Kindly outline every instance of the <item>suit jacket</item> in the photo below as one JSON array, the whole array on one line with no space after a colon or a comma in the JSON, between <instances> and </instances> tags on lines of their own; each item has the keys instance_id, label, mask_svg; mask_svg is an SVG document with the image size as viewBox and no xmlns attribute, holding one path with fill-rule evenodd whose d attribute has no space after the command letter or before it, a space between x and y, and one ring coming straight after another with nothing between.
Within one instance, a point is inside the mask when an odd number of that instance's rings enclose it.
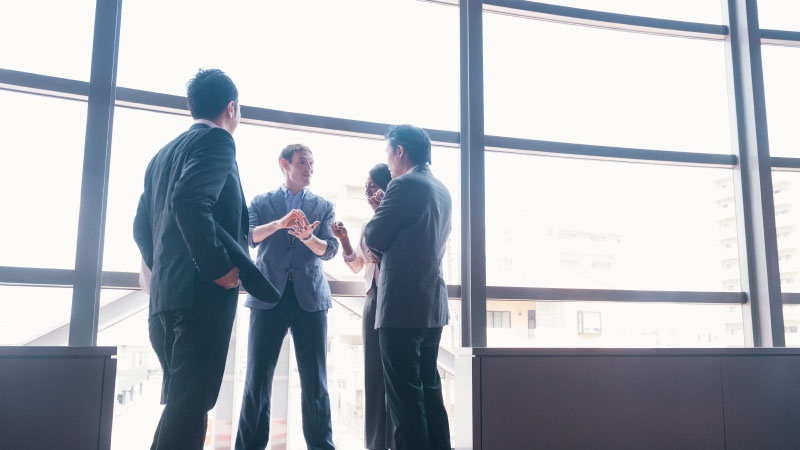
<instances>
[{"instance_id":1,"label":"suit jacket","mask_svg":"<svg viewBox=\"0 0 800 450\"><path fill-rule=\"evenodd\" d=\"M150 162L145 175L144 192L141 196L134 224L134 237L146 264L152 271L150 299L150 314L193 307L199 295L227 295L228 291L212 282L230 271L234 265L228 252L217 236L216 227L221 227L244 248L247 231L247 212L235 157L235 144L231 135L224 129L195 124L160 150Z\"/></svg>"},{"instance_id":2,"label":"suit jacket","mask_svg":"<svg viewBox=\"0 0 800 450\"><path fill-rule=\"evenodd\" d=\"M431 328L442 327L449 322L449 313L447 299L447 288L442 275L442 265L447 239L451 230L451 198L448 190L431 172L427 165L421 165L390 182L384 197L371 220L365 226L365 240L368 247L374 252L381 255L375 328Z\"/></svg>"},{"instance_id":3,"label":"suit jacket","mask_svg":"<svg viewBox=\"0 0 800 450\"><path fill-rule=\"evenodd\" d=\"M330 226L335 217L332 203L306 190L301 207L309 222L320 221L320 225L314 231L315 236L327 242L327 249L322 256L315 255L305 244L289 234L287 229L280 229L259 243L254 243L252 237L253 228L281 218L287 213L284 194L281 189L256 196L251 202L249 209L249 229L248 240L251 247L258 247L256 266L277 289L280 294L284 292L290 271L291 272L298 303L303 310L310 312L324 310L331 307L331 299L330 288L324 273L322 261L331 259L338 253L339 243L332 232ZM245 306L260 309L270 309L276 305L262 302L252 296L248 296Z\"/></svg>"}]
</instances>

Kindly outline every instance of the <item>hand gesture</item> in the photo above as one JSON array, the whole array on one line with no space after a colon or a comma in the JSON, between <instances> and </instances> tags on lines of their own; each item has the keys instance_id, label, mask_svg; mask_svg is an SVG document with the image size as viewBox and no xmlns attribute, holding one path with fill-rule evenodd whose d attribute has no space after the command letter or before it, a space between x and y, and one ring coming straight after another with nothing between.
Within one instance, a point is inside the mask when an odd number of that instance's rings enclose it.
<instances>
[{"instance_id":1,"label":"hand gesture","mask_svg":"<svg viewBox=\"0 0 800 450\"><path fill-rule=\"evenodd\" d=\"M239 278L238 276L239 272L239 268L234 266L227 274L215 280L214 279L214 283L226 289L232 289L238 287L239 283Z\"/></svg>"},{"instance_id":2,"label":"hand gesture","mask_svg":"<svg viewBox=\"0 0 800 450\"><path fill-rule=\"evenodd\" d=\"M305 214L301 210L297 209L293 209L283 217L278 220L278 225L279 229L292 228L295 224L297 220L302 218L305 219Z\"/></svg>"},{"instance_id":3,"label":"hand gesture","mask_svg":"<svg viewBox=\"0 0 800 450\"><path fill-rule=\"evenodd\" d=\"M334 235L341 241L349 238L347 229L341 221L331 223L331 229Z\"/></svg>"},{"instance_id":4,"label":"hand gesture","mask_svg":"<svg viewBox=\"0 0 800 450\"><path fill-rule=\"evenodd\" d=\"M378 189L372 196L368 198L368 201L373 210L374 212L380 204L385 194L383 190L382 189Z\"/></svg>"},{"instance_id":5,"label":"hand gesture","mask_svg":"<svg viewBox=\"0 0 800 450\"><path fill-rule=\"evenodd\" d=\"M313 234L314 229L321 223L317 221L310 225L304 214L301 217L295 220L295 223L292 227L288 232L290 235L294 236L303 241L310 239Z\"/></svg>"}]
</instances>

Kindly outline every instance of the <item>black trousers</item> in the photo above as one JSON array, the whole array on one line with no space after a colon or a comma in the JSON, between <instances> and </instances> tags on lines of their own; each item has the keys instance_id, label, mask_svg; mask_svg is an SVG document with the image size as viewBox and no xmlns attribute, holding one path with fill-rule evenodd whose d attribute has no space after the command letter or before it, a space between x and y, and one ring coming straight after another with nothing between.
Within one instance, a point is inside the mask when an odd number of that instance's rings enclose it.
<instances>
[{"instance_id":1,"label":"black trousers","mask_svg":"<svg viewBox=\"0 0 800 450\"><path fill-rule=\"evenodd\" d=\"M206 287L199 293L193 308L157 313L149 317L149 336L154 350L161 364L164 374L161 402L165 405L150 450L164 450L203 449L207 423L207 413L216 403L223 375L237 303L238 289L227 290L215 285Z\"/></svg>"},{"instance_id":2,"label":"black trousers","mask_svg":"<svg viewBox=\"0 0 800 450\"><path fill-rule=\"evenodd\" d=\"M364 370L365 392L365 447L371 450L395 448L393 436L393 426L388 411L383 369L380 351L378 330L374 328L376 311L377 289L374 283L366 295L363 316Z\"/></svg>"},{"instance_id":3,"label":"black trousers","mask_svg":"<svg viewBox=\"0 0 800 450\"><path fill-rule=\"evenodd\" d=\"M397 450L451 450L449 424L443 400L441 382L437 367L438 350L442 331L440 327L419 329L401 328L379 328L379 338L389 410L396 428L394 434Z\"/></svg>"},{"instance_id":4,"label":"black trousers","mask_svg":"<svg viewBox=\"0 0 800 450\"><path fill-rule=\"evenodd\" d=\"M266 447L269 437L271 389L275 369L284 337L290 328L293 338L301 386L301 406L304 436L309 450L333 450L330 403L327 387L326 362L327 332L327 310L308 312L301 309L298 305L293 283L289 281L282 297L277 306L269 310L251 309L247 367L243 400L235 446L236 450L262 450Z\"/></svg>"}]
</instances>

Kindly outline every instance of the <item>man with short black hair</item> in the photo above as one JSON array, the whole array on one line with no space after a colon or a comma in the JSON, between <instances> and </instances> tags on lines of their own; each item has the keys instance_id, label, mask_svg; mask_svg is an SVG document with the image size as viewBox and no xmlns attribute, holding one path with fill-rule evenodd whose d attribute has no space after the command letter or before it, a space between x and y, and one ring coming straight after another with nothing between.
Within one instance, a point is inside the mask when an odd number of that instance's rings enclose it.
<instances>
[{"instance_id":1,"label":"man with short black hair","mask_svg":"<svg viewBox=\"0 0 800 450\"><path fill-rule=\"evenodd\" d=\"M238 297L239 271L217 233L225 232L241 245L245 244L247 233L246 201L242 192L235 155L236 150L232 135L240 121L238 92L232 80L221 70L210 69L199 71L188 84L187 95L188 105L195 122L191 127L161 149L150 162L146 170L144 188L134 222L134 237L147 267L151 269L149 312L150 340L163 369L162 403L165 404L151 448L160 450L203 449L208 413L216 402L222 379Z\"/></svg>"},{"instance_id":2,"label":"man with short black hair","mask_svg":"<svg viewBox=\"0 0 800 450\"><path fill-rule=\"evenodd\" d=\"M258 248L256 265L281 294L278 304L263 303L249 295L245 305L251 308L247 368L244 393L235 448L239 450L264 450L269 438L271 390L274 372L285 335L291 328L301 385L301 405L304 436L309 450L333 450L330 403L327 387L326 362L327 338L327 311L331 306L331 292L322 267L322 261L332 259L340 246L331 229L334 213L332 203L311 193L308 189L314 170L314 161L312 151L304 144L292 144L282 150L278 159L285 181L279 189L255 197L250 203L249 244Z\"/></svg>"},{"instance_id":3,"label":"man with short black hair","mask_svg":"<svg viewBox=\"0 0 800 450\"><path fill-rule=\"evenodd\" d=\"M449 320L446 285L443 278L442 265L446 244L451 228L451 198L447 188L430 172L431 146L429 135L422 129L411 125L397 125L389 128L385 134L387 158L392 180L372 219L365 225L364 238L367 246L377 255L381 255L375 327L379 330L379 342L390 414L395 425L396 450L450 450L449 423L443 400L441 382L437 367L437 359L442 330Z\"/></svg>"}]
</instances>

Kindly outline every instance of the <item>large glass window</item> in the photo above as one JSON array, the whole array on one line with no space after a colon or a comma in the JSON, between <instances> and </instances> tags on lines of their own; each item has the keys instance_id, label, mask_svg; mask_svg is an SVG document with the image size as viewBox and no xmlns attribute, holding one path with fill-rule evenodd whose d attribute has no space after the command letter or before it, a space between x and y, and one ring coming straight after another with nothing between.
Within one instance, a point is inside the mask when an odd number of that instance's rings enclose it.
<instances>
[{"instance_id":1,"label":"large glass window","mask_svg":"<svg viewBox=\"0 0 800 450\"><path fill-rule=\"evenodd\" d=\"M800 6L797 2L784 0L758 0L758 8L759 24L761 28L781 30L800 31Z\"/></svg>"},{"instance_id":2,"label":"large glass window","mask_svg":"<svg viewBox=\"0 0 800 450\"><path fill-rule=\"evenodd\" d=\"M95 4L95 0L75 0L71 1L49 0L28 0L20 2L10 1L0 3L0 42L4 42L0 49L0 68L87 81L90 75Z\"/></svg>"},{"instance_id":3,"label":"large glass window","mask_svg":"<svg viewBox=\"0 0 800 450\"><path fill-rule=\"evenodd\" d=\"M554 23L488 13L484 15L485 109L486 134L553 141L625 147L710 153L731 153L724 48L723 42L639 34Z\"/></svg>"},{"instance_id":4,"label":"large glass window","mask_svg":"<svg viewBox=\"0 0 800 450\"><path fill-rule=\"evenodd\" d=\"M651 347L658 348L681 347L740 347L744 345L742 305L729 305L611 302L582 302L578 301L560 302L488 299L487 304L487 313L498 310L510 311L510 328L491 327L486 330L489 347ZM531 317L535 317L538 323L531 327Z\"/></svg>"},{"instance_id":5,"label":"large glass window","mask_svg":"<svg viewBox=\"0 0 800 450\"><path fill-rule=\"evenodd\" d=\"M181 95L185 95L185 83L201 67L216 67L226 71L238 85L242 104L306 113L391 123L412 121L428 128L458 129L459 87L458 83L459 27L458 9L452 6L407 0L391 2L375 2L370 0L265 2L247 1L220 3L208 1L151 1L123 2L118 84L122 86Z\"/></svg>"},{"instance_id":6,"label":"large glass window","mask_svg":"<svg viewBox=\"0 0 800 450\"><path fill-rule=\"evenodd\" d=\"M764 82L770 151L771 156L800 157L800 110L797 105L800 104L800 86L797 82L796 74L800 72L800 48L764 45L762 51Z\"/></svg>"},{"instance_id":7,"label":"large glass window","mask_svg":"<svg viewBox=\"0 0 800 450\"><path fill-rule=\"evenodd\" d=\"M800 347L800 305L791 304L793 305L784 305L783 309L786 345L788 347Z\"/></svg>"},{"instance_id":8,"label":"large glass window","mask_svg":"<svg viewBox=\"0 0 800 450\"><path fill-rule=\"evenodd\" d=\"M3 149L0 154L0 209L3 213L2 228L0 235L0 265L14 266L62 268L70 269L74 268L80 195L84 140L86 125L86 103L5 91L0 91L0 120L3 125Z\"/></svg>"},{"instance_id":9,"label":"large glass window","mask_svg":"<svg viewBox=\"0 0 800 450\"><path fill-rule=\"evenodd\" d=\"M792 172L785 172L773 171L773 185L779 266L782 292L800 293L800 200L800 174Z\"/></svg>"},{"instance_id":10,"label":"large glass window","mask_svg":"<svg viewBox=\"0 0 800 450\"><path fill-rule=\"evenodd\" d=\"M72 288L60 288L17 286L0 286L0 345L38 345L53 346L66 345L68 336L68 324L70 319Z\"/></svg>"},{"instance_id":11,"label":"large glass window","mask_svg":"<svg viewBox=\"0 0 800 450\"><path fill-rule=\"evenodd\" d=\"M720 2L716 0L671 0L667 2L661 1L617 0L548 0L543 3L616 13L665 19L717 24L722 22Z\"/></svg>"},{"instance_id":12,"label":"large glass window","mask_svg":"<svg viewBox=\"0 0 800 450\"><path fill-rule=\"evenodd\" d=\"M723 261L738 261L736 217L734 202L733 175L731 170L593 161L491 152L486 154L487 280L488 285L612 289L739 291L738 286L728 287L730 278L738 282L738 268L724 268Z\"/></svg>"}]
</instances>

